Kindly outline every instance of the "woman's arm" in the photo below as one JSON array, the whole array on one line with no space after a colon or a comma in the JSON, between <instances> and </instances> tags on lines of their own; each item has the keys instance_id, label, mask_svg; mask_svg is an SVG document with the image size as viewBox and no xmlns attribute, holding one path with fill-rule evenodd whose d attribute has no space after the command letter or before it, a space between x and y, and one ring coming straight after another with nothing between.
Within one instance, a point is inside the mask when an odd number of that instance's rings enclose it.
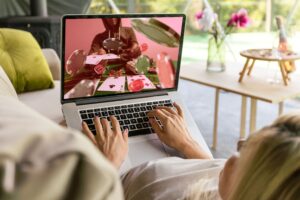
<instances>
[{"instance_id":1,"label":"woman's arm","mask_svg":"<svg viewBox=\"0 0 300 200\"><path fill-rule=\"evenodd\" d=\"M160 107L148 113L149 120L153 128L162 142L182 153L186 158L193 159L212 159L212 157L204 151L204 150L191 136L187 128L185 123L182 109L180 108L178 104L174 103L176 110L169 107ZM158 118L162 124L162 126L160 126L154 117Z\"/></svg>"}]
</instances>

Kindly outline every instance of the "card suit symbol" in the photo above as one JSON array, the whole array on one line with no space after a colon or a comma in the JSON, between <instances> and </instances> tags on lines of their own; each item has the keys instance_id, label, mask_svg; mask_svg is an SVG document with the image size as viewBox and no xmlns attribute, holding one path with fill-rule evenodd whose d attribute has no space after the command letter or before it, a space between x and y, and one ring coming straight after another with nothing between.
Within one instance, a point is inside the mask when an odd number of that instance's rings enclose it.
<instances>
[{"instance_id":1,"label":"card suit symbol","mask_svg":"<svg viewBox=\"0 0 300 200\"><path fill-rule=\"evenodd\" d=\"M114 88L115 86L116 85L112 84L108 86L111 88Z\"/></svg>"}]
</instances>

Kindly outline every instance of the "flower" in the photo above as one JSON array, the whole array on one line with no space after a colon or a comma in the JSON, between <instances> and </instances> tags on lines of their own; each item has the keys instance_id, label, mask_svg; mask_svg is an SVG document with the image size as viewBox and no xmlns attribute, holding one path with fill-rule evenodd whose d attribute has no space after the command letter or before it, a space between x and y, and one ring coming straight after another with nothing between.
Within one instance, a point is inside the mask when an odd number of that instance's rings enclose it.
<instances>
[{"instance_id":1,"label":"flower","mask_svg":"<svg viewBox=\"0 0 300 200\"><path fill-rule=\"evenodd\" d=\"M213 35L214 38L217 43L222 43L226 37L226 35L230 34L233 30L233 28L244 28L248 26L250 22L250 18L248 17L248 13L246 9L241 9L237 12L231 14L231 16L226 25L225 28L222 27L218 19L218 15L210 8L206 8L201 12L197 13L195 17L200 27L201 32L202 31L206 31Z\"/></svg>"},{"instance_id":2,"label":"flower","mask_svg":"<svg viewBox=\"0 0 300 200\"><path fill-rule=\"evenodd\" d=\"M248 16L247 10L245 9L241 9L236 13L234 13L232 14L230 19L227 24L228 27L239 27L237 28L241 27L243 28L248 26L250 22L250 20Z\"/></svg>"},{"instance_id":3,"label":"flower","mask_svg":"<svg viewBox=\"0 0 300 200\"><path fill-rule=\"evenodd\" d=\"M212 28L213 25L216 20L216 14L210 9L206 8L202 11L204 12L200 12L196 14L196 18L199 24L201 30L208 31Z\"/></svg>"}]
</instances>

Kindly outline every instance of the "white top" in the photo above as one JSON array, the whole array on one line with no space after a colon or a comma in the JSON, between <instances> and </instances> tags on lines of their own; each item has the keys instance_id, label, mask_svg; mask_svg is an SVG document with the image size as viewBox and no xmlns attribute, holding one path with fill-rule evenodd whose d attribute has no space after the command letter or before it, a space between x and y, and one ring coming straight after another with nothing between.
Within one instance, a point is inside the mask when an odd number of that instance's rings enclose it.
<instances>
[{"instance_id":1,"label":"white top","mask_svg":"<svg viewBox=\"0 0 300 200\"><path fill-rule=\"evenodd\" d=\"M206 188L206 190L213 190L217 192L218 188L218 180L220 171L222 170L226 160L222 159L209 160L191 159L184 159L176 157L168 157L143 164L131 170L126 174L122 176L122 181L126 200L137 200L144 199L142 200L153 199L157 200L162 199L183 199L186 195L189 188L202 179L208 179L210 182Z\"/></svg>"}]
</instances>

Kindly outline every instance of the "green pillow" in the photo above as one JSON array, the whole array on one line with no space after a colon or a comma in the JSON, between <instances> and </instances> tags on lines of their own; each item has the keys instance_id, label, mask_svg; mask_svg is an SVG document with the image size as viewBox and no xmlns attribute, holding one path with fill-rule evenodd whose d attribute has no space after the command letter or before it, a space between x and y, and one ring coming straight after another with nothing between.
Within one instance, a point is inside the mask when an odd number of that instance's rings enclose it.
<instances>
[{"instance_id":1,"label":"green pillow","mask_svg":"<svg viewBox=\"0 0 300 200\"><path fill-rule=\"evenodd\" d=\"M31 34L31 33L24 31L6 28L0 28L0 65L1 65L11 81L17 92L18 93L54 87L53 78L46 60L42 52L40 47L37 42Z\"/></svg>"}]
</instances>

